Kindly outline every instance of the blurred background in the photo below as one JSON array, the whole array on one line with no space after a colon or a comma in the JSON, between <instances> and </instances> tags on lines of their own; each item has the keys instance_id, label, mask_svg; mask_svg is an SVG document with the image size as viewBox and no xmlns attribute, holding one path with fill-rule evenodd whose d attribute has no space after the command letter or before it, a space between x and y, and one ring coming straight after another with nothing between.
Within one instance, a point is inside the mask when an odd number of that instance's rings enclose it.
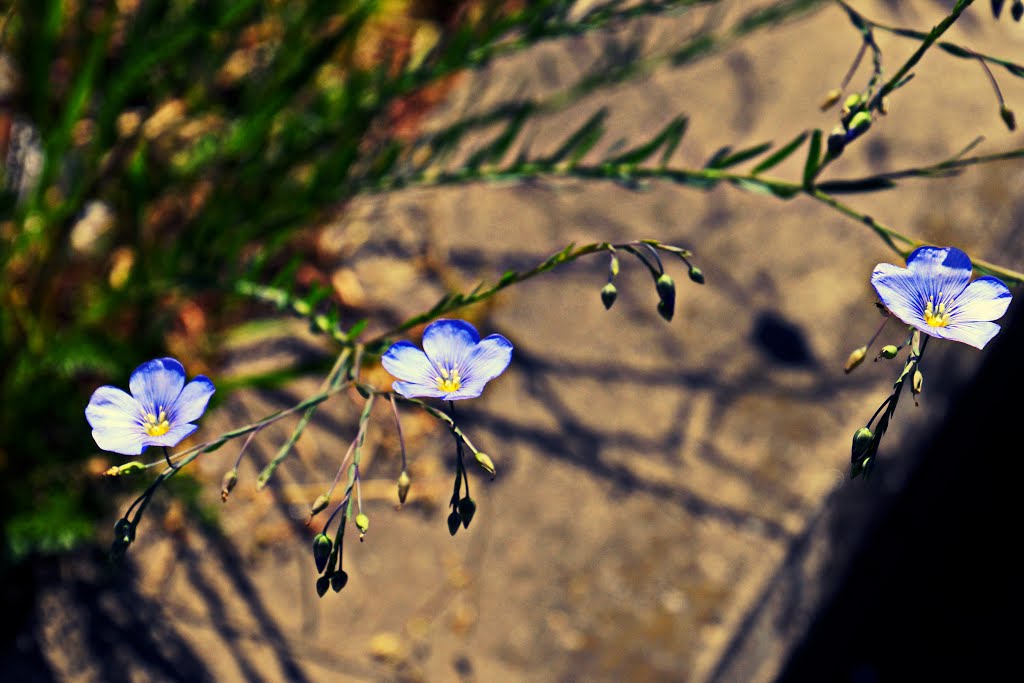
<instances>
[{"instance_id":1,"label":"blurred background","mask_svg":"<svg viewBox=\"0 0 1024 683\"><path fill-rule=\"evenodd\" d=\"M719 185L703 190L656 182L639 188L591 181L394 183L406 169L459 164L502 131L507 112L530 111L508 157L548 153L604 106L608 132L593 154L645 141L680 114L689 124L670 164L698 169L724 145L784 144L805 129L834 127L838 113L817 107L844 76L862 41L838 3L809 1L645 3L387 0L366 2L58 1L4 3L0 73L0 400L3 680L588 681L900 680L1001 670L1011 660L1021 600L1012 550L1020 441L1014 430L1023 324L1013 304L1003 333L984 351L931 344L919 408L905 395L870 480L848 480L850 437L887 395L900 367L880 361L843 374L847 354L870 338L879 320L868 278L876 263L901 259L863 225L804 197L787 202ZM254 479L295 427L283 420L254 439L229 501L220 501L220 480L238 456L239 441L203 456L156 497L122 566L107 561L113 523L151 479L101 476L119 457L97 451L82 413L92 391L103 383L124 387L134 366L170 354L219 388L196 437L207 439L315 394L337 347L306 320L254 293L254 283L299 296L344 331L363 324L369 337L431 307L444 294L530 268L567 244L651 237L692 249L709 282L699 288L668 264L679 286L676 318L666 325L644 268L624 260L615 308L601 306L607 261L582 259L459 314L516 345L512 366L479 399L459 406L462 428L498 465L496 480L470 472L478 510L473 526L451 538L444 522L454 466L450 437L431 417L402 409L413 485L406 506L395 509L400 456L392 416L375 409L363 462L363 500L372 525L363 543L347 544L345 590L316 598L308 509L329 484L355 430L362 401L353 391L325 403L270 486L257 493ZM983 135L977 154L1018 148L980 65L934 50L868 133L827 170L825 179L849 178L941 161ZM842 199L903 233L1020 270L1021 164L1011 160ZM944 38L988 54L1019 60L1022 28L977 2ZM877 2L852 3L872 19L926 31L950 11L953 2ZM916 41L878 34L888 75L913 52ZM625 15L585 30L569 28L605 5ZM1024 103L1018 80L996 72L1009 108ZM798 180L804 156L798 152L771 173ZM371 357L362 377L381 388L391 381Z\"/></svg>"}]
</instances>

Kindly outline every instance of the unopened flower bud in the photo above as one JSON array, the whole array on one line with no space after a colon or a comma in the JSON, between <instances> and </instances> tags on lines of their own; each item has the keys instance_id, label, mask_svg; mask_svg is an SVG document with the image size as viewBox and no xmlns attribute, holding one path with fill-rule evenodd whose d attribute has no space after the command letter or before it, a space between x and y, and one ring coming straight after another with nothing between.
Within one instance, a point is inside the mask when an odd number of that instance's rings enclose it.
<instances>
[{"instance_id":1,"label":"unopened flower bud","mask_svg":"<svg viewBox=\"0 0 1024 683\"><path fill-rule=\"evenodd\" d=\"M400 474L397 482L398 496L400 504L404 504L406 500L411 484L411 480L407 472L403 470Z\"/></svg>"},{"instance_id":2,"label":"unopened flower bud","mask_svg":"<svg viewBox=\"0 0 1024 683\"><path fill-rule=\"evenodd\" d=\"M144 463L137 461L132 461L118 466L114 466L103 472L107 476L112 476L131 475L143 471L145 467Z\"/></svg>"},{"instance_id":3,"label":"unopened flower bud","mask_svg":"<svg viewBox=\"0 0 1024 683\"><path fill-rule=\"evenodd\" d=\"M674 282L668 274L663 273L656 279L656 288L659 298L659 303L657 307L658 313L667 321L671 321L674 314L675 298L675 287Z\"/></svg>"},{"instance_id":4,"label":"unopened flower bud","mask_svg":"<svg viewBox=\"0 0 1024 683\"><path fill-rule=\"evenodd\" d=\"M311 518L316 515L327 507L330 501L329 497L326 494L322 494L316 498L311 507L310 512L310 516Z\"/></svg>"},{"instance_id":5,"label":"unopened flower bud","mask_svg":"<svg viewBox=\"0 0 1024 683\"><path fill-rule=\"evenodd\" d=\"M1005 0L991 0L991 8L994 18L999 19Z\"/></svg>"},{"instance_id":6,"label":"unopened flower bud","mask_svg":"<svg viewBox=\"0 0 1024 683\"><path fill-rule=\"evenodd\" d=\"M613 283L609 282L602 289L600 293L601 299L603 304L607 310L611 308L617 297L617 289Z\"/></svg>"},{"instance_id":7,"label":"unopened flower bud","mask_svg":"<svg viewBox=\"0 0 1024 683\"><path fill-rule=\"evenodd\" d=\"M847 131L841 126L837 125L828 136L827 141L827 149L830 156L835 157L839 156L845 148Z\"/></svg>"},{"instance_id":8,"label":"unopened flower bud","mask_svg":"<svg viewBox=\"0 0 1024 683\"><path fill-rule=\"evenodd\" d=\"M1014 20L1015 21L1019 22L1024 14L1024 2L1021 2L1021 0L1016 0L1011 7L1011 15Z\"/></svg>"},{"instance_id":9,"label":"unopened flower bud","mask_svg":"<svg viewBox=\"0 0 1024 683\"><path fill-rule=\"evenodd\" d=\"M844 366L844 372L848 374L854 369L860 365L864 359L866 354L867 348L866 346L862 346L851 352Z\"/></svg>"},{"instance_id":10,"label":"unopened flower bud","mask_svg":"<svg viewBox=\"0 0 1024 683\"><path fill-rule=\"evenodd\" d=\"M222 502L226 502L230 493L236 485L238 480L237 470L233 469L224 474L222 481L222 488L221 492Z\"/></svg>"},{"instance_id":11,"label":"unopened flower bud","mask_svg":"<svg viewBox=\"0 0 1024 683\"><path fill-rule=\"evenodd\" d=\"M461 523L461 518L458 512L454 511L450 513L447 519L448 530L453 537L457 532Z\"/></svg>"},{"instance_id":12,"label":"unopened flower bud","mask_svg":"<svg viewBox=\"0 0 1024 683\"><path fill-rule=\"evenodd\" d=\"M819 106L821 111L826 111L836 104L842 96L842 90L837 88L829 91Z\"/></svg>"},{"instance_id":13,"label":"unopened flower bud","mask_svg":"<svg viewBox=\"0 0 1024 683\"><path fill-rule=\"evenodd\" d=\"M326 593L331 584L331 578L327 576L321 576L316 582L316 591L319 597L323 597Z\"/></svg>"},{"instance_id":14,"label":"unopened flower bud","mask_svg":"<svg viewBox=\"0 0 1024 683\"><path fill-rule=\"evenodd\" d=\"M872 119L871 112L866 111L861 111L854 115L850 122L849 128L846 137L848 142L858 137L868 130L872 123Z\"/></svg>"},{"instance_id":15,"label":"unopened flower bud","mask_svg":"<svg viewBox=\"0 0 1024 683\"><path fill-rule=\"evenodd\" d=\"M898 346L892 345L886 345L880 350L879 354L879 358L892 359L898 354L899 350Z\"/></svg>"},{"instance_id":16,"label":"unopened flower bud","mask_svg":"<svg viewBox=\"0 0 1024 683\"><path fill-rule=\"evenodd\" d=\"M361 535L366 533L368 529L369 523L368 516L363 513L360 513L355 516L354 522L359 531Z\"/></svg>"},{"instance_id":17,"label":"unopened flower bud","mask_svg":"<svg viewBox=\"0 0 1024 683\"><path fill-rule=\"evenodd\" d=\"M459 501L458 506L458 513L461 518L464 529L468 527L476 511L476 505L474 500L467 496Z\"/></svg>"},{"instance_id":18,"label":"unopened flower bud","mask_svg":"<svg viewBox=\"0 0 1024 683\"><path fill-rule=\"evenodd\" d=\"M348 579L347 573L343 570L340 569L330 576L330 586L336 593L341 591L347 583Z\"/></svg>"},{"instance_id":19,"label":"unopened flower bud","mask_svg":"<svg viewBox=\"0 0 1024 683\"><path fill-rule=\"evenodd\" d=\"M847 116L859 106L863 101L863 96L859 93L853 93L846 98L843 105L843 110L842 112L843 116Z\"/></svg>"},{"instance_id":20,"label":"unopened flower bud","mask_svg":"<svg viewBox=\"0 0 1024 683\"><path fill-rule=\"evenodd\" d=\"M694 265L689 268L688 275L690 280L698 284L705 284L705 277L702 270Z\"/></svg>"},{"instance_id":21,"label":"unopened flower bud","mask_svg":"<svg viewBox=\"0 0 1024 683\"><path fill-rule=\"evenodd\" d=\"M314 537L313 542L313 554L318 573L322 573L326 566L330 557L333 548L333 544L330 538L325 534L321 532Z\"/></svg>"},{"instance_id":22,"label":"unopened flower bud","mask_svg":"<svg viewBox=\"0 0 1024 683\"><path fill-rule=\"evenodd\" d=\"M1009 131L1013 132L1016 128L1015 113L1004 104L1000 107L1000 114Z\"/></svg>"},{"instance_id":23,"label":"unopened flower bud","mask_svg":"<svg viewBox=\"0 0 1024 683\"><path fill-rule=\"evenodd\" d=\"M855 432L852 445L852 454L851 461L856 462L871 450L874 439L874 433L869 427L862 427Z\"/></svg>"},{"instance_id":24,"label":"unopened flower bud","mask_svg":"<svg viewBox=\"0 0 1024 683\"><path fill-rule=\"evenodd\" d=\"M493 477L496 475L496 470L492 459L486 454L482 452L477 452L475 455L478 464L484 469Z\"/></svg>"},{"instance_id":25,"label":"unopened flower bud","mask_svg":"<svg viewBox=\"0 0 1024 683\"><path fill-rule=\"evenodd\" d=\"M912 391L914 395L920 394L923 388L923 380L924 382L923 373L919 369L915 369L912 385Z\"/></svg>"}]
</instances>

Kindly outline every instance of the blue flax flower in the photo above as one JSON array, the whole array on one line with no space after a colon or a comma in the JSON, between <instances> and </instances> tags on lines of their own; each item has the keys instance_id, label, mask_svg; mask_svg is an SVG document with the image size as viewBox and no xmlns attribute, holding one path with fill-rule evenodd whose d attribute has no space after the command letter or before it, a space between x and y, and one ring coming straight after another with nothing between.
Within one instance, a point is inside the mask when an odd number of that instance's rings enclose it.
<instances>
[{"instance_id":1,"label":"blue flax flower","mask_svg":"<svg viewBox=\"0 0 1024 683\"><path fill-rule=\"evenodd\" d=\"M431 323L424 331L421 350L408 341L400 341L391 346L382 358L383 367L400 381L393 382L393 390L406 398L431 397L452 400L474 398L480 395L486 383L500 375L509 366L513 347L505 337L494 333L482 340L474 326L465 321L441 319Z\"/></svg>"},{"instance_id":2,"label":"blue flax flower","mask_svg":"<svg viewBox=\"0 0 1024 683\"><path fill-rule=\"evenodd\" d=\"M85 416L92 428L93 438L101 449L128 455L138 455L148 446L173 447L196 430L197 426L191 423L203 414L215 389L213 384L207 377L199 375L186 385L183 364L172 358L150 360L136 368L130 377L129 386L131 394L112 386L100 386L93 394L85 411Z\"/></svg>"},{"instance_id":3,"label":"blue flax flower","mask_svg":"<svg viewBox=\"0 0 1024 683\"><path fill-rule=\"evenodd\" d=\"M920 247L912 252L907 259L907 269L885 263L877 265L871 277L871 282L881 300L890 312L905 323L931 336L960 342L982 349L995 335L1001 327L993 322L1004 314L1011 300L1011 293L1005 284L995 277L987 276L970 281L972 266L970 259L963 251L952 247Z\"/></svg>"}]
</instances>

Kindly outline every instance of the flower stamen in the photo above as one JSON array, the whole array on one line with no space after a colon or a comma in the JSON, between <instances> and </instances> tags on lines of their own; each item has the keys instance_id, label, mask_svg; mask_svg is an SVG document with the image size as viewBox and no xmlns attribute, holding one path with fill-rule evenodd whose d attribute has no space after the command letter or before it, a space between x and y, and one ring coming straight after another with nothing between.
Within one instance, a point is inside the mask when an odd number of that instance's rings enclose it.
<instances>
[{"instance_id":1,"label":"flower stamen","mask_svg":"<svg viewBox=\"0 0 1024 683\"><path fill-rule=\"evenodd\" d=\"M436 380L438 389L444 392L451 393L457 391L461 386L461 379L458 370L453 368L450 371L443 368L439 368L440 377Z\"/></svg>"},{"instance_id":2,"label":"flower stamen","mask_svg":"<svg viewBox=\"0 0 1024 683\"><path fill-rule=\"evenodd\" d=\"M143 428L149 436L161 436L165 434L169 431L170 427L166 412L161 405L157 415L148 412L144 417Z\"/></svg>"},{"instance_id":3,"label":"flower stamen","mask_svg":"<svg viewBox=\"0 0 1024 683\"><path fill-rule=\"evenodd\" d=\"M940 302L936 310L933 297L929 297L925 307L924 315L924 319L927 325L934 327L946 327L949 323L949 311L947 310L945 302Z\"/></svg>"}]
</instances>

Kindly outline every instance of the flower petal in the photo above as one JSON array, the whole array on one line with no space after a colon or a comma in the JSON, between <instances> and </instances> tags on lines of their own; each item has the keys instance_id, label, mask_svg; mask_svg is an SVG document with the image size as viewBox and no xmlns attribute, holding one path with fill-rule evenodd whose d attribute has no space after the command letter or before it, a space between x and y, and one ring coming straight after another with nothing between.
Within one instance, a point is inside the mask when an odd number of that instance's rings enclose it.
<instances>
[{"instance_id":1,"label":"flower petal","mask_svg":"<svg viewBox=\"0 0 1024 683\"><path fill-rule=\"evenodd\" d=\"M157 412L161 407L165 409L171 406L180 394L185 383L185 372L181 363L171 357L153 360L143 364L136 368L131 375L129 385L132 395L136 398L146 411Z\"/></svg>"},{"instance_id":2,"label":"flower petal","mask_svg":"<svg viewBox=\"0 0 1024 683\"><path fill-rule=\"evenodd\" d=\"M910 270L886 263L879 263L871 275L871 283L882 302L890 312L903 322L923 330L927 325L924 321L924 303L928 298L920 288L920 281Z\"/></svg>"},{"instance_id":3,"label":"flower petal","mask_svg":"<svg viewBox=\"0 0 1024 683\"><path fill-rule=\"evenodd\" d=\"M976 321L974 322L962 322L952 323L945 327L936 327L930 328L933 336L963 343L981 349L999 332L1000 326L996 323L985 321Z\"/></svg>"},{"instance_id":4,"label":"flower petal","mask_svg":"<svg viewBox=\"0 0 1024 683\"><path fill-rule=\"evenodd\" d=\"M93 430L92 435L99 448L103 450L118 453L124 455L137 455L141 453L144 447L142 441L148 437L141 425L136 424L133 429L103 430Z\"/></svg>"},{"instance_id":5,"label":"flower petal","mask_svg":"<svg viewBox=\"0 0 1024 683\"><path fill-rule=\"evenodd\" d=\"M142 441L143 446L152 446L173 447L198 429L197 425L186 423L181 423L177 424L173 424L167 433L159 436L153 436L143 433L144 437Z\"/></svg>"},{"instance_id":6,"label":"flower petal","mask_svg":"<svg viewBox=\"0 0 1024 683\"><path fill-rule=\"evenodd\" d=\"M437 371L423 351L407 341L400 341L391 346L381 359L382 365L389 373L395 377L413 384L437 385Z\"/></svg>"},{"instance_id":7,"label":"flower petal","mask_svg":"<svg viewBox=\"0 0 1024 683\"><path fill-rule=\"evenodd\" d=\"M472 353L480 339L479 335L475 327L466 321L450 319L440 319L428 325L424 332L423 339L423 349L431 363L437 368L461 368Z\"/></svg>"},{"instance_id":8,"label":"flower petal","mask_svg":"<svg viewBox=\"0 0 1024 683\"><path fill-rule=\"evenodd\" d=\"M972 265L966 253L953 247L919 247L907 257L907 267L919 280L926 299L930 296L934 296L937 304L941 298L947 301L959 294L967 285L970 280Z\"/></svg>"},{"instance_id":9,"label":"flower petal","mask_svg":"<svg viewBox=\"0 0 1024 683\"><path fill-rule=\"evenodd\" d=\"M427 384L415 382L395 381L392 385L392 390L407 398L419 398L423 397L440 398L444 398L448 395L438 388L436 383L431 384Z\"/></svg>"},{"instance_id":10,"label":"flower petal","mask_svg":"<svg viewBox=\"0 0 1024 683\"><path fill-rule=\"evenodd\" d=\"M950 317L953 322L993 321L1001 317L1006 311L1011 299L1011 293L1007 286L999 279L991 276L985 276L970 283L956 300L953 308L950 313Z\"/></svg>"},{"instance_id":11,"label":"flower petal","mask_svg":"<svg viewBox=\"0 0 1024 683\"><path fill-rule=\"evenodd\" d=\"M504 336L496 334L492 334L480 342L475 348L470 356L460 368L462 383L460 389L447 398L451 400L477 397L481 394L485 384L503 373L511 361L513 346Z\"/></svg>"},{"instance_id":12,"label":"flower petal","mask_svg":"<svg viewBox=\"0 0 1024 683\"><path fill-rule=\"evenodd\" d=\"M142 451L141 439L146 436L141 423L142 409L137 400L122 390L112 386L101 386L94 392L85 411L86 418L93 430L92 435L97 444L101 449L128 455L136 455Z\"/></svg>"},{"instance_id":13,"label":"flower petal","mask_svg":"<svg viewBox=\"0 0 1024 683\"><path fill-rule=\"evenodd\" d=\"M204 413L208 403L215 390L213 383L206 376L198 375L186 385L172 405L167 408L168 419L172 426L181 423L187 423L196 420Z\"/></svg>"}]
</instances>

